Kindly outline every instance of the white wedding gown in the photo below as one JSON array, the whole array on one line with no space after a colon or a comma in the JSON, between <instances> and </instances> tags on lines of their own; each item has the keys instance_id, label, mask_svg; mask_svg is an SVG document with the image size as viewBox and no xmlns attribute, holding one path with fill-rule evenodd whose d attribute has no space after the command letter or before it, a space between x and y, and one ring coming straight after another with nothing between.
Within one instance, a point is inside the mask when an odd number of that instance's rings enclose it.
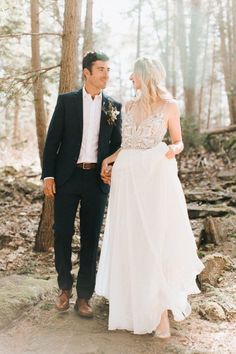
<instances>
[{"instance_id":1,"label":"white wedding gown","mask_svg":"<svg viewBox=\"0 0 236 354\"><path fill-rule=\"evenodd\" d=\"M166 132L163 111L146 119L136 128L132 114L127 114L123 123L122 134L122 148L115 162L112 172L112 179L105 230L95 289L96 293L109 299L109 330L122 329L130 330L137 334L151 333L159 323L162 312L167 309L171 310L176 321L182 320L191 313L191 308L187 298L189 294L200 293L195 280L197 275L202 271L203 265L197 255L195 242L188 217L185 199L180 182L177 175L177 164L175 159L168 160L165 155L168 150L167 145L162 141Z\"/></svg>"}]
</instances>

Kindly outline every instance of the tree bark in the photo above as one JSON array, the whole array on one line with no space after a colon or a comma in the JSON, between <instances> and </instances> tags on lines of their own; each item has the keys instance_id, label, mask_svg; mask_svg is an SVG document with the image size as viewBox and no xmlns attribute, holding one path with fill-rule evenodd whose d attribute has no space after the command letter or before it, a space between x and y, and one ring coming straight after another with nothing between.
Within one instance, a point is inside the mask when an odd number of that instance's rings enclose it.
<instances>
[{"instance_id":1,"label":"tree bark","mask_svg":"<svg viewBox=\"0 0 236 354\"><path fill-rule=\"evenodd\" d=\"M175 41L173 41L172 48L172 77L171 90L173 97L176 97L177 92L176 83L176 45ZM175 38L176 38L177 21L176 16L176 2L174 2L173 7L173 33L172 37Z\"/></svg>"},{"instance_id":2,"label":"tree bark","mask_svg":"<svg viewBox=\"0 0 236 354\"><path fill-rule=\"evenodd\" d=\"M74 76L75 76L75 65L78 61L78 55L77 44L79 35L77 26L80 18L81 0L65 0L64 23L63 30L62 51L62 55L60 76L60 80L59 93L63 93L74 90L76 85ZM91 0L87 0L91 2Z\"/></svg>"},{"instance_id":3,"label":"tree bark","mask_svg":"<svg viewBox=\"0 0 236 354\"><path fill-rule=\"evenodd\" d=\"M212 4L210 0L209 0L208 7L207 15L206 22L207 20L206 27L206 33L204 49L203 61L202 68L200 88L199 96L198 111L198 125L200 131L201 129L201 121L202 107L204 87L204 82L206 70L207 62L207 53L209 42L209 28L210 18L211 4Z\"/></svg>"},{"instance_id":4,"label":"tree bark","mask_svg":"<svg viewBox=\"0 0 236 354\"><path fill-rule=\"evenodd\" d=\"M14 144L18 142L20 138L20 134L19 119L20 106L19 97L17 94L14 99L15 103L14 112L14 117L13 134L13 142Z\"/></svg>"},{"instance_id":5,"label":"tree bark","mask_svg":"<svg viewBox=\"0 0 236 354\"><path fill-rule=\"evenodd\" d=\"M76 53L76 66L75 83L75 89L80 89L78 88L82 85L83 79L80 74L80 69L79 65L80 65L78 58L79 58L79 40L81 33L81 18L82 4L82 0L78 0L78 12L77 29L77 36Z\"/></svg>"},{"instance_id":6,"label":"tree bark","mask_svg":"<svg viewBox=\"0 0 236 354\"><path fill-rule=\"evenodd\" d=\"M80 0L65 0L64 23L63 30L62 51L62 55L60 77L59 93L63 93L74 90L76 86L76 64L78 61L78 52L77 48L78 38L78 34L77 27L79 15L79 4ZM39 225L38 231L36 237L36 241L35 250L40 251L48 251L53 244L53 238L54 238L52 226L53 220L54 200L50 198L45 197L44 199L42 212Z\"/></svg>"},{"instance_id":7,"label":"tree bark","mask_svg":"<svg viewBox=\"0 0 236 354\"><path fill-rule=\"evenodd\" d=\"M214 78L215 64L216 61L215 54L216 49L215 45L215 41L213 45L212 62L212 67L210 83L209 101L208 107L207 122L207 128L208 130L210 126L211 110L212 103L213 91Z\"/></svg>"},{"instance_id":8,"label":"tree bark","mask_svg":"<svg viewBox=\"0 0 236 354\"><path fill-rule=\"evenodd\" d=\"M140 50L141 42L140 44L141 38L141 20L142 4L142 0L139 0L138 3L138 17L137 34L137 43L136 48L137 46L136 53L136 57L137 59L140 55Z\"/></svg>"},{"instance_id":9,"label":"tree bark","mask_svg":"<svg viewBox=\"0 0 236 354\"><path fill-rule=\"evenodd\" d=\"M36 126L38 145L40 160L42 167L42 161L46 132L46 123L44 106L43 87L43 83L42 78L39 71L35 73L35 77L33 83L34 105L35 110ZM31 41L32 63L32 70L41 70L40 57L40 45L38 36L31 36ZM38 0L30 0L31 16L31 33L39 33L39 5Z\"/></svg>"},{"instance_id":10,"label":"tree bark","mask_svg":"<svg viewBox=\"0 0 236 354\"><path fill-rule=\"evenodd\" d=\"M166 79L166 85L169 90L170 88L170 71L169 67L170 55L169 49L170 45L170 41L169 24L169 6L169 2L170 1L166 0L166 33L165 58Z\"/></svg>"},{"instance_id":11,"label":"tree bark","mask_svg":"<svg viewBox=\"0 0 236 354\"><path fill-rule=\"evenodd\" d=\"M199 46L199 35L201 28L201 11L200 13L201 5L201 0L191 0L191 22L189 36L189 40L187 36L186 22L184 16L184 9L183 0L177 0L178 22L178 27L179 31L178 36L178 42L180 53L182 75L183 75L184 90L185 106L185 114L191 122L196 122L197 119L196 114L196 81L198 68Z\"/></svg>"},{"instance_id":12,"label":"tree bark","mask_svg":"<svg viewBox=\"0 0 236 354\"><path fill-rule=\"evenodd\" d=\"M53 226L54 210L54 201L52 198L44 197L41 216L40 219L39 226L37 231L34 250L38 252L42 252L49 251L52 246L53 248L54 240L54 236L52 226Z\"/></svg>"},{"instance_id":13,"label":"tree bark","mask_svg":"<svg viewBox=\"0 0 236 354\"><path fill-rule=\"evenodd\" d=\"M60 77L59 92L68 92L76 87L76 57L78 38L78 27L77 27L79 15L79 0L65 0L64 19L63 30L62 47L61 70Z\"/></svg>"},{"instance_id":14,"label":"tree bark","mask_svg":"<svg viewBox=\"0 0 236 354\"><path fill-rule=\"evenodd\" d=\"M236 74L235 70L236 64L236 28L236 15L235 13L236 9L236 5L234 0L231 5L229 1L226 10L226 16L225 14L225 10L222 4L222 0L217 0L219 8L218 17L219 31L220 35L221 51L222 62L225 82L225 86L228 102L231 124L236 124ZM231 19L230 12L233 14Z\"/></svg>"},{"instance_id":15,"label":"tree bark","mask_svg":"<svg viewBox=\"0 0 236 354\"><path fill-rule=\"evenodd\" d=\"M163 61L164 64L165 62L165 58L163 54L165 50L165 44L162 40L160 34L160 28L158 27L162 27L159 25L159 21L158 21L160 17L158 16L159 14L154 5L152 1L153 0L148 0L151 10L152 17L154 28L156 35L155 41L156 40L157 40L161 55L160 56ZM156 3L155 0L154 3Z\"/></svg>"},{"instance_id":16,"label":"tree bark","mask_svg":"<svg viewBox=\"0 0 236 354\"><path fill-rule=\"evenodd\" d=\"M231 23L232 29L231 39L232 37L231 44L232 48L231 53L232 51L231 59L232 57L231 64L231 75L232 79L231 86L232 88L231 93L231 124L236 124L236 68L236 18L236 4L235 0L232 1L231 10L229 7L228 11L232 14L232 19Z\"/></svg>"},{"instance_id":17,"label":"tree bark","mask_svg":"<svg viewBox=\"0 0 236 354\"><path fill-rule=\"evenodd\" d=\"M93 49L93 0L87 0L86 9L85 25L84 32L84 38L83 51L83 55L85 55L88 51L92 51Z\"/></svg>"}]
</instances>

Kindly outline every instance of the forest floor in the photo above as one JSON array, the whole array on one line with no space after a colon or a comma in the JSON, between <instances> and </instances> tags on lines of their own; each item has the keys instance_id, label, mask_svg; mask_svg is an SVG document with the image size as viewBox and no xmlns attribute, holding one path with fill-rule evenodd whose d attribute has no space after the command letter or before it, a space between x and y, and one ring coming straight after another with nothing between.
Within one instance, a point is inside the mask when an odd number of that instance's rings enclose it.
<instances>
[{"instance_id":1,"label":"forest floor","mask_svg":"<svg viewBox=\"0 0 236 354\"><path fill-rule=\"evenodd\" d=\"M65 313L59 313L53 308L54 296L48 296L43 300L23 313L16 321L0 332L0 353L3 354L70 354L134 354L138 353L149 354L175 353L186 354L195 353L202 354L213 353L217 354L236 353L236 330L235 321L221 321L221 323L213 323L202 318L195 312L187 319L181 323L171 322L171 326L172 338L164 340L155 338L151 335L134 335L125 331L112 331L108 332L107 328L108 306L103 300L97 298L93 299L93 305L95 312L95 318L87 320L79 318L73 309L73 301L71 301L71 308ZM235 278L229 280L235 282Z\"/></svg>"},{"instance_id":2,"label":"forest floor","mask_svg":"<svg viewBox=\"0 0 236 354\"><path fill-rule=\"evenodd\" d=\"M76 297L74 288L70 309L65 313L58 313L54 307L54 301L57 291L52 249L49 253L37 253L33 251L34 241L42 205L42 195L38 175L30 169L22 169L16 170L10 166L1 169L0 175L0 302L2 293L4 297L4 287L1 287L1 281L16 276L22 280L22 284L26 286L25 279L30 278L39 281L51 282L48 289L42 292L37 301L27 303L19 310L16 292L13 286L9 298L11 310L16 312L11 321L4 322L4 318L0 318L3 324L0 328L0 354L7 354L70 354L103 354L139 354L157 354L161 353L202 354L213 353L217 354L236 353L236 274L234 266L223 269L220 273L215 284L203 287L201 294L190 297L193 312L185 321L178 323L171 320L171 338L164 340L155 338L151 335L134 335L126 331L107 331L107 324L109 307L105 299L94 296L92 302L95 314L94 318L89 320L81 319L72 308ZM217 245L210 243L199 245L199 256L203 258L207 256L216 254L230 258L230 263L236 265L236 226L234 209L235 203L235 163L229 164L229 160L220 158L216 160L215 154L206 157L196 156L181 161L181 179L185 189L187 202L194 216L191 221L196 240L200 244L201 232L204 222L204 217L201 212L215 216L226 225L227 234L225 240ZM78 257L79 241L77 225L73 246L73 271L75 275L78 270ZM209 199L217 199L210 204L200 200L191 200L191 195L195 190L202 195L209 195ZM207 302L211 305L216 305L211 311L205 307ZM219 206L227 208L227 213L222 209L218 211ZM3 313L0 306L0 317ZM231 199L226 198L230 193Z\"/></svg>"}]
</instances>

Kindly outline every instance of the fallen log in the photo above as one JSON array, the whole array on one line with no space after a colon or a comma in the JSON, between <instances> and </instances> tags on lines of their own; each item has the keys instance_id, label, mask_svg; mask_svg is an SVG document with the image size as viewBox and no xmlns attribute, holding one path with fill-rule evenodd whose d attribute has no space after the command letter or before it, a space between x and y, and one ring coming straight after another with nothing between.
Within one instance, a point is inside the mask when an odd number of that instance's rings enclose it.
<instances>
[{"instance_id":1,"label":"fallen log","mask_svg":"<svg viewBox=\"0 0 236 354\"><path fill-rule=\"evenodd\" d=\"M203 132L206 133L207 135L222 134L230 132L236 131L236 125L231 125L226 127L220 128L218 128L214 130L210 130Z\"/></svg>"}]
</instances>

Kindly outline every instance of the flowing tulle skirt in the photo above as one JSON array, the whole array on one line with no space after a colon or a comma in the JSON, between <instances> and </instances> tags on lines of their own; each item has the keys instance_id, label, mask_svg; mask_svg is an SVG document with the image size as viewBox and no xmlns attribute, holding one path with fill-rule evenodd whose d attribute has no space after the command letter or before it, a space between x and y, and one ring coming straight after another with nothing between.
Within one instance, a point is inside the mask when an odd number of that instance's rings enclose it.
<instances>
[{"instance_id":1,"label":"flowing tulle skirt","mask_svg":"<svg viewBox=\"0 0 236 354\"><path fill-rule=\"evenodd\" d=\"M185 199L180 182L177 175L177 164L175 159L168 160L165 155L168 149L167 145L161 141L155 148L144 150L121 150L113 167L112 180L106 224L96 283L96 293L109 299L109 330L126 329L138 334L151 333L159 323L162 312L166 309L171 310L176 321L182 320L191 313L191 308L186 296L200 292L196 284L196 276L204 267L197 255L195 242L188 217Z\"/></svg>"}]
</instances>

